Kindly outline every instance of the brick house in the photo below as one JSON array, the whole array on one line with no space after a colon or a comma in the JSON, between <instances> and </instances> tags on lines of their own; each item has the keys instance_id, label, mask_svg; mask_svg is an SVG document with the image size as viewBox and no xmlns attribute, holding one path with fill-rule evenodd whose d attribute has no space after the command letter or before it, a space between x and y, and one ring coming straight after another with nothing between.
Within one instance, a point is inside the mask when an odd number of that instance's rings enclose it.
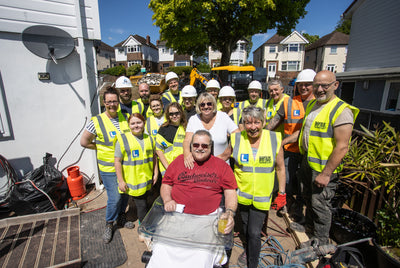
<instances>
[{"instance_id":1,"label":"brick house","mask_svg":"<svg viewBox=\"0 0 400 268\"><path fill-rule=\"evenodd\" d=\"M193 66L193 63L197 61L192 57L194 56L188 55L177 54L172 48L168 48L166 45L166 41L161 41L157 40L157 45L159 58L158 69L160 72L165 73L169 67L186 66Z\"/></svg>"}]
</instances>

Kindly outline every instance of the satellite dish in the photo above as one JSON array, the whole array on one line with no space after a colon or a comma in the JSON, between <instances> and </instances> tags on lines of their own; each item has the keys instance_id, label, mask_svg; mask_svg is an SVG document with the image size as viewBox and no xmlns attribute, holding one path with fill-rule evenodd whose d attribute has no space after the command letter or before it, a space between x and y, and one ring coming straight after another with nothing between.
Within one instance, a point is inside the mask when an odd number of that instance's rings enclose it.
<instances>
[{"instance_id":1,"label":"satellite dish","mask_svg":"<svg viewBox=\"0 0 400 268\"><path fill-rule=\"evenodd\" d=\"M75 47L75 42L71 35L61 29L55 27L42 25L35 25L37 26L32 26L25 29L22 34L22 40L26 48L34 54L40 57L47 59L51 59L57 64L57 59L62 59L66 57L71 54Z\"/></svg>"}]
</instances>

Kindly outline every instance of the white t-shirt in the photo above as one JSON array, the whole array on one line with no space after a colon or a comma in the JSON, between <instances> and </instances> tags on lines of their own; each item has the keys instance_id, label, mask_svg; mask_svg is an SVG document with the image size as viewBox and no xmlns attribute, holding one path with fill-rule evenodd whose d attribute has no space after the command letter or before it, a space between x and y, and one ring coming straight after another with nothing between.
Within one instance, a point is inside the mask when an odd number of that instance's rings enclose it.
<instances>
[{"instance_id":1,"label":"white t-shirt","mask_svg":"<svg viewBox=\"0 0 400 268\"><path fill-rule=\"evenodd\" d=\"M235 130L239 128L226 113L217 110L216 118L214 123L210 130L208 130L212 136L212 139L214 143L214 156L217 156L223 153L228 145L228 134L232 133ZM206 130L200 119L200 114L191 116L189 120L186 130L186 132L190 132L194 134L198 130Z\"/></svg>"}]
</instances>

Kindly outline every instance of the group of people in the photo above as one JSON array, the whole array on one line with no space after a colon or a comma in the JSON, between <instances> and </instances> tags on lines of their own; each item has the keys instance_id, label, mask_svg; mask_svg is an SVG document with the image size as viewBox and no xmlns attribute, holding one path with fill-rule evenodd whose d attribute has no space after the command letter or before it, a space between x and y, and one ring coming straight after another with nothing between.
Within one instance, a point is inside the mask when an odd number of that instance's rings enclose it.
<instances>
[{"instance_id":1,"label":"group of people","mask_svg":"<svg viewBox=\"0 0 400 268\"><path fill-rule=\"evenodd\" d=\"M131 83L127 77L119 77L114 85L104 92L103 101L106 109L103 113L93 117L87 126L81 138L81 146L96 150L100 175L107 192L106 226L103 238L105 243L111 242L114 225L134 229L134 224L127 220L125 212L129 195L133 197L138 210L139 225L147 211L146 195L153 185L162 177L160 193L166 211L175 211L178 203L184 205L184 213L203 215L215 213L223 205L228 216L228 222L225 229L226 234L232 232L234 225L234 217L238 209L243 228L245 250L239 257L238 264L250 268L257 267L261 247L260 233L267 220L269 208L280 209L286 205L286 190L293 199L297 207L294 219L300 227L304 226L310 236L309 244L316 241L321 244L327 244L331 219L330 202L335 192L338 180L337 174L341 169L340 163L347 151L354 122L359 110L342 101L334 94L339 85L333 72L322 71L317 74L312 70L306 69L299 73L292 98L283 93L284 87L278 79L268 82L269 99L262 99L262 84L254 80L248 85L249 100L237 103L234 89L228 85L221 88L217 80L209 80L205 91L199 94L193 86L187 85L180 92L178 77L173 71L166 74L166 82L169 89L161 95L150 95L149 85L143 83L139 85L140 100L131 100ZM159 267L157 263L167 267L184 267L176 263L177 257L158 262L165 254L162 248L155 247L149 267ZM207 261L196 261L200 267L212 267L213 258ZM304 203L306 207L305 220L302 214Z\"/></svg>"}]
</instances>

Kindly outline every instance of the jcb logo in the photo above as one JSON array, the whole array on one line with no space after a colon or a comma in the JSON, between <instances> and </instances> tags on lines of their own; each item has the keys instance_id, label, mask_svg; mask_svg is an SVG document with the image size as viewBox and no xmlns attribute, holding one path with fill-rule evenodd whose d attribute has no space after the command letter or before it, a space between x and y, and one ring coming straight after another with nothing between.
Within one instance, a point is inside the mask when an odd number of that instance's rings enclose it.
<instances>
[{"instance_id":1,"label":"jcb logo","mask_svg":"<svg viewBox=\"0 0 400 268\"><path fill-rule=\"evenodd\" d=\"M325 129L326 127L326 123L324 122L315 122L314 127L318 129Z\"/></svg>"}]
</instances>

